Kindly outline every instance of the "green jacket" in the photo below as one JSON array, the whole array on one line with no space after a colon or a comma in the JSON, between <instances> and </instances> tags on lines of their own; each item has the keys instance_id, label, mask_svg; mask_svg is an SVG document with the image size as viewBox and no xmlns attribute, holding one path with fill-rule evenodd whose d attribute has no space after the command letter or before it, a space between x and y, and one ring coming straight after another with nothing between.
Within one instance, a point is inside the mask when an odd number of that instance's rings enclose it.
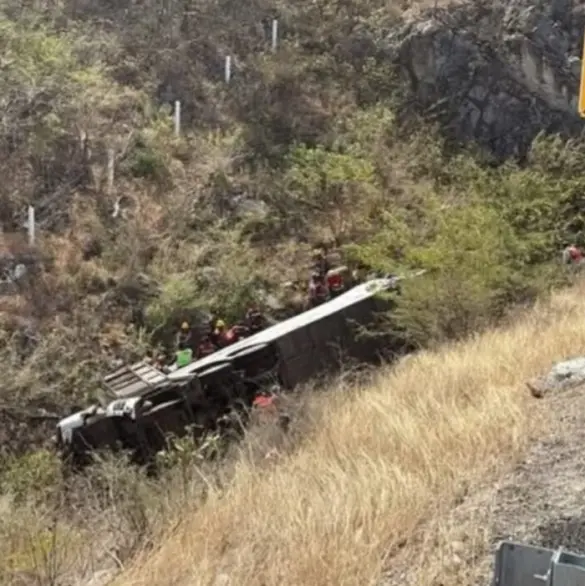
<instances>
[{"instance_id":1,"label":"green jacket","mask_svg":"<svg viewBox=\"0 0 585 586\"><path fill-rule=\"evenodd\" d=\"M176 362L178 367L181 368L186 366L190 364L192 360L193 356L193 351L190 347L186 349L180 350L176 352Z\"/></svg>"}]
</instances>

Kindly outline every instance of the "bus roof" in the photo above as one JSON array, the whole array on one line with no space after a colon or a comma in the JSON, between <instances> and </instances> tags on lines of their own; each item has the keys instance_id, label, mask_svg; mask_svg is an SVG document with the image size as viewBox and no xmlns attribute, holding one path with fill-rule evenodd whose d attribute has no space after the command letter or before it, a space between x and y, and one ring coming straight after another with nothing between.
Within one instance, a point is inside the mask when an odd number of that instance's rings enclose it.
<instances>
[{"instance_id":1,"label":"bus roof","mask_svg":"<svg viewBox=\"0 0 585 586\"><path fill-rule=\"evenodd\" d=\"M164 373L145 361L141 361L133 364L122 366L104 377L103 382L104 387L115 397L119 399L139 396L158 387L164 386L170 382L168 378Z\"/></svg>"},{"instance_id":2,"label":"bus roof","mask_svg":"<svg viewBox=\"0 0 585 586\"><path fill-rule=\"evenodd\" d=\"M215 363L226 362L230 361L232 355L236 352L255 345L271 343L294 331L312 324L375 295L380 292L391 288L394 282L392 279L376 279L356 286L334 299L267 328L258 333L217 351L210 355L195 361L185 367L176 370L168 375L168 379L175 380L190 376L200 370Z\"/></svg>"}]
</instances>

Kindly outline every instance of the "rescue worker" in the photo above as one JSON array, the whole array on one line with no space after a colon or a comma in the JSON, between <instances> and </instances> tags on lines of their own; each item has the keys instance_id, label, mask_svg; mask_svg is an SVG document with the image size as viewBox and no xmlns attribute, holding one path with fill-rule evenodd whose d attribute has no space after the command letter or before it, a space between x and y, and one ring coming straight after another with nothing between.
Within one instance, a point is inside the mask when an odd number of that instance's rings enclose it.
<instances>
[{"instance_id":1,"label":"rescue worker","mask_svg":"<svg viewBox=\"0 0 585 586\"><path fill-rule=\"evenodd\" d=\"M278 394L281 390L278 385L274 385L270 388L259 391L253 402L253 407L265 416L277 416L279 425L285 433L289 430L291 419L289 415L280 408L277 403Z\"/></svg>"},{"instance_id":2,"label":"rescue worker","mask_svg":"<svg viewBox=\"0 0 585 586\"><path fill-rule=\"evenodd\" d=\"M566 247L563 252L563 263L566 264L575 266L580 264L583 260L583 252L575 244L571 244Z\"/></svg>"},{"instance_id":3,"label":"rescue worker","mask_svg":"<svg viewBox=\"0 0 585 586\"><path fill-rule=\"evenodd\" d=\"M249 333L249 328L243 324L239 323L233 326L229 329L227 331L224 338L226 345L230 345L246 337Z\"/></svg>"},{"instance_id":4,"label":"rescue worker","mask_svg":"<svg viewBox=\"0 0 585 586\"><path fill-rule=\"evenodd\" d=\"M181 325L181 328L177 334L176 347L179 348L183 344L190 347L192 346L192 332L190 326L188 322L184 321Z\"/></svg>"},{"instance_id":5,"label":"rescue worker","mask_svg":"<svg viewBox=\"0 0 585 586\"><path fill-rule=\"evenodd\" d=\"M319 273L315 272L311 276L309 284L309 295L308 302L309 308L312 308L322 304L328 300L328 291L323 277Z\"/></svg>"},{"instance_id":6,"label":"rescue worker","mask_svg":"<svg viewBox=\"0 0 585 586\"><path fill-rule=\"evenodd\" d=\"M326 277L326 284L328 288L331 298L334 298L344 292L345 288L344 278L343 277L342 268L335 270L329 270Z\"/></svg>"},{"instance_id":7,"label":"rescue worker","mask_svg":"<svg viewBox=\"0 0 585 586\"><path fill-rule=\"evenodd\" d=\"M273 412L275 411L275 402L276 396L268 390L263 389L255 397L253 402L253 406L260 409L267 410Z\"/></svg>"},{"instance_id":8,"label":"rescue worker","mask_svg":"<svg viewBox=\"0 0 585 586\"><path fill-rule=\"evenodd\" d=\"M226 339L227 327L224 321L219 318L215 323L215 325L211 339L214 344L219 348L224 347L227 343Z\"/></svg>"},{"instance_id":9,"label":"rescue worker","mask_svg":"<svg viewBox=\"0 0 585 586\"><path fill-rule=\"evenodd\" d=\"M251 335L257 333L265 328L267 324L265 316L260 311L257 306L253 305L248 308L245 318L245 323L248 328Z\"/></svg>"},{"instance_id":10,"label":"rescue worker","mask_svg":"<svg viewBox=\"0 0 585 586\"><path fill-rule=\"evenodd\" d=\"M324 254L322 250L315 250L313 253L313 271L317 273L324 278L331 269L331 266L328 260Z\"/></svg>"},{"instance_id":11,"label":"rescue worker","mask_svg":"<svg viewBox=\"0 0 585 586\"><path fill-rule=\"evenodd\" d=\"M196 358L199 359L203 358L215 352L217 348L211 339L209 335L205 335L202 339L197 347Z\"/></svg>"},{"instance_id":12,"label":"rescue worker","mask_svg":"<svg viewBox=\"0 0 585 586\"><path fill-rule=\"evenodd\" d=\"M179 344L179 348L176 353L176 360L177 368L182 368L189 365L192 361L193 357L193 350L183 342Z\"/></svg>"}]
</instances>

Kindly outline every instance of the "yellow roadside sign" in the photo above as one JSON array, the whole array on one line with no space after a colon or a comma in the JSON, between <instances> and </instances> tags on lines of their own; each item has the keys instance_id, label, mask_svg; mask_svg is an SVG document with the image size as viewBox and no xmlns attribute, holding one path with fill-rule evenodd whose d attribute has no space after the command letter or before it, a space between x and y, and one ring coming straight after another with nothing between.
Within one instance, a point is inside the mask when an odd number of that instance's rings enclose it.
<instances>
[{"instance_id":1,"label":"yellow roadside sign","mask_svg":"<svg viewBox=\"0 0 585 586\"><path fill-rule=\"evenodd\" d=\"M578 107L579 115L583 118L585 118L585 35L584 33L583 48L581 58L581 75L580 79L579 100Z\"/></svg>"}]
</instances>

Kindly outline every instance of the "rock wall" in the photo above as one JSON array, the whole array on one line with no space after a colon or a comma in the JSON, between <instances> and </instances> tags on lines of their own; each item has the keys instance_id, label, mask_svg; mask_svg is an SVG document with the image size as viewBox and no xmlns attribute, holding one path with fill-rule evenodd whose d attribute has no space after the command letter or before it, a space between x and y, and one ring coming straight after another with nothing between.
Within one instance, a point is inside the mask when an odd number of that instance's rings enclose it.
<instances>
[{"instance_id":1,"label":"rock wall","mask_svg":"<svg viewBox=\"0 0 585 586\"><path fill-rule=\"evenodd\" d=\"M410 85L414 105L428 114L436 115L458 139L477 141L500 158L523 154L539 131L573 134L580 133L584 125L577 113L577 106L585 12L585 0L473 0L464 4L428 11L416 19L405 18L402 26L392 31L386 40L388 53Z\"/></svg>"}]
</instances>

